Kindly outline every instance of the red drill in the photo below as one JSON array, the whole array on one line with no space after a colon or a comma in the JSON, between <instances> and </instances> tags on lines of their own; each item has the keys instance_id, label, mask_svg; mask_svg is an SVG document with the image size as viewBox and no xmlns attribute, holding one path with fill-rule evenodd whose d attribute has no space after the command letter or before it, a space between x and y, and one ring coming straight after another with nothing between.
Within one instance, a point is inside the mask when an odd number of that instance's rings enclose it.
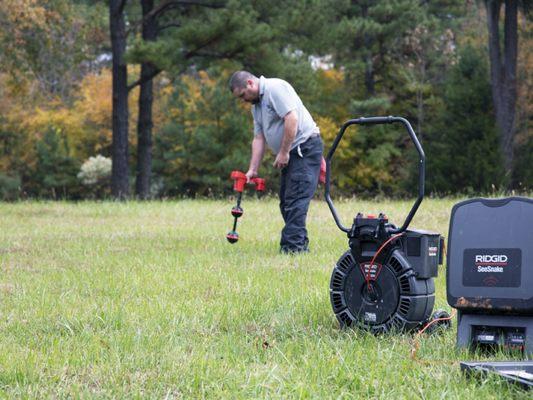
<instances>
[{"instance_id":1,"label":"red drill","mask_svg":"<svg viewBox=\"0 0 533 400\"><path fill-rule=\"evenodd\" d=\"M230 177L234 182L233 189L238 192L237 199L237 204L232 208L231 213L233 215L234 219L233 229L226 235L227 240L231 243L238 242L239 236L236 230L238 218L242 216L243 210L240 206L241 201L242 197L242 193L246 184L251 184L255 185L255 190L261 192L265 190L265 179L259 178L251 178L248 183L246 176L243 172L239 171L232 171Z\"/></svg>"}]
</instances>

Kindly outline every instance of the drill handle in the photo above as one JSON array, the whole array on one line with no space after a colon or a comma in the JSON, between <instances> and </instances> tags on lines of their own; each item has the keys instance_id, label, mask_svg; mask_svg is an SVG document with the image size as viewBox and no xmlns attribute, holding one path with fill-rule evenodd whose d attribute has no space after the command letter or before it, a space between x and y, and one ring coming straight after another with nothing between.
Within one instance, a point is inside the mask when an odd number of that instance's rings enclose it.
<instances>
[{"instance_id":1,"label":"drill handle","mask_svg":"<svg viewBox=\"0 0 533 400\"><path fill-rule=\"evenodd\" d=\"M251 178L249 182L247 182L246 174L240 171L235 170L231 172L230 178L234 180L233 189L238 192L242 193L246 184L251 184L255 185L255 190L260 191L265 191L265 179L256 177L255 178Z\"/></svg>"},{"instance_id":2,"label":"drill handle","mask_svg":"<svg viewBox=\"0 0 533 400\"><path fill-rule=\"evenodd\" d=\"M251 184L255 184L255 190L258 191L264 191L265 189L265 179L256 177L254 178L252 178L249 183Z\"/></svg>"}]
</instances>

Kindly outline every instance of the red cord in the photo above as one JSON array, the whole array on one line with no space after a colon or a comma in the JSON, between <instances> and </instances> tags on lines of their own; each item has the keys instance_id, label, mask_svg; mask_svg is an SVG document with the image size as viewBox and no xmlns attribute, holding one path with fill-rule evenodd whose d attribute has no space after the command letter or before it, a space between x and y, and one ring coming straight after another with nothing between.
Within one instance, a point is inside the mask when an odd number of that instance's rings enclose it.
<instances>
[{"instance_id":1,"label":"red cord","mask_svg":"<svg viewBox=\"0 0 533 400\"><path fill-rule=\"evenodd\" d=\"M368 271L365 271L365 281L367 285L367 288L370 289L370 275L371 269L374 264L375 260L380 253L385 247L388 244L394 240L404 234L402 232L391 237L382 244L376 253L373 257L369 266ZM380 264L376 273L375 279L376 281L382 268L382 264Z\"/></svg>"},{"instance_id":2,"label":"red cord","mask_svg":"<svg viewBox=\"0 0 533 400\"><path fill-rule=\"evenodd\" d=\"M432 325L437 322L441 321L445 321L450 320L452 319L455 313L455 310L453 310L452 315L448 316L450 317L437 318L430 321L417 333L417 336L421 335L422 333Z\"/></svg>"},{"instance_id":3,"label":"red cord","mask_svg":"<svg viewBox=\"0 0 533 400\"><path fill-rule=\"evenodd\" d=\"M445 321L450 320L455 317L456 312L455 308L454 310L453 308L451 315L449 317L441 318L437 318L430 321L414 336L412 345L411 350L411 359L416 360L418 361L416 357L416 353L417 353L419 347L419 343L418 340L421 334L428 328L435 323L439 322L440 321Z\"/></svg>"}]
</instances>

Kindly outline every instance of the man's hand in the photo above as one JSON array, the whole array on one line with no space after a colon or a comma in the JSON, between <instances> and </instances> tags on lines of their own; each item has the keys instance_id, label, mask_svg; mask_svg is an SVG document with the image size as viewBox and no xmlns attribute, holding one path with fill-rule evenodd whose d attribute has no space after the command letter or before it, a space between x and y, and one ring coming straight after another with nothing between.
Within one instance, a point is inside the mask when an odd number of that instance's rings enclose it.
<instances>
[{"instance_id":1,"label":"man's hand","mask_svg":"<svg viewBox=\"0 0 533 400\"><path fill-rule=\"evenodd\" d=\"M277 155L273 165L276 168L281 169L287 166L289 162L289 158L290 158L289 152L284 152L280 151Z\"/></svg>"},{"instance_id":2,"label":"man's hand","mask_svg":"<svg viewBox=\"0 0 533 400\"><path fill-rule=\"evenodd\" d=\"M298 117L296 111L292 110L285 115L284 120L284 131L281 143L280 149L273 164L274 167L280 169L287 167L290 157L289 152L292 144L296 135L298 124Z\"/></svg>"},{"instance_id":3,"label":"man's hand","mask_svg":"<svg viewBox=\"0 0 533 400\"><path fill-rule=\"evenodd\" d=\"M249 183L251 179L257 176L257 171L255 170L249 169L245 175L246 175L247 183Z\"/></svg>"}]
</instances>

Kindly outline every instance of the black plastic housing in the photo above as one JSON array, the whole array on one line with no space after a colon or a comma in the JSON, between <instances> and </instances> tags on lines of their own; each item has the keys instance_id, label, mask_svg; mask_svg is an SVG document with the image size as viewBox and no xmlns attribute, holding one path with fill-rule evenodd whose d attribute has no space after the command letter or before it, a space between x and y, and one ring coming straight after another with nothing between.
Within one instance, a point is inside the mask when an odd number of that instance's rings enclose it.
<instances>
[{"instance_id":1,"label":"black plastic housing","mask_svg":"<svg viewBox=\"0 0 533 400\"><path fill-rule=\"evenodd\" d=\"M451 213L448 240L447 275L447 299L449 304L459 310L471 313L516 315L533 316L533 198L511 197L502 199L489 199L479 198L460 202L454 206Z\"/></svg>"},{"instance_id":2,"label":"black plastic housing","mask_svg":"<svg viewBox=\"0 0 533 400\"><path fill-rule=\"evenodd\" d=\"M441 235L437 233L423 230L414 230L407 230L401 241L404 252L412 268L416 273L418 278L426 279L438 276L438 265L442 263L442 244Z\"/></svg>"},{"instance_id":3,"label":"black plastic housing","mask_svg":"<svg viewBox=\"0 0 533 400\"><path fill-rule=\"evenodd\" d=\"M350 249L338 261L333 271L330 283L330 296L333 310L342 326L359 326L375 332L387 332L391 330L411 330L419 327L430 318L435 300L435 286L433 278L437 276L442 249L440 234L422 230L407 230L396 238L390 232L395 230L388 222L385 216L381 215L377 218L367 218L358 213L348 234L350 238ZM376 280L382 299L376 303L365 300L364 277L361 271L366 265L370 266L372 259L381 271L380 279L377 279L378 272L372 272L370 277ZM379 248L385 246L378 254Z\"/></svg>"},{"instance_id":4,"label":"black plastic housing","mask_svg":"<svg viewBox=\"0 0 533 400\"><path fill-rule=\"evenodd\" d=\"M517 197L499 199L489 199L477 198L458 203L452 209L448 242L447 271L447 299L449 304L458 310L457 346L490 349L501 347L521 350L529 357L533 356L533 199Z\"/></svg>"}]
</instances>

